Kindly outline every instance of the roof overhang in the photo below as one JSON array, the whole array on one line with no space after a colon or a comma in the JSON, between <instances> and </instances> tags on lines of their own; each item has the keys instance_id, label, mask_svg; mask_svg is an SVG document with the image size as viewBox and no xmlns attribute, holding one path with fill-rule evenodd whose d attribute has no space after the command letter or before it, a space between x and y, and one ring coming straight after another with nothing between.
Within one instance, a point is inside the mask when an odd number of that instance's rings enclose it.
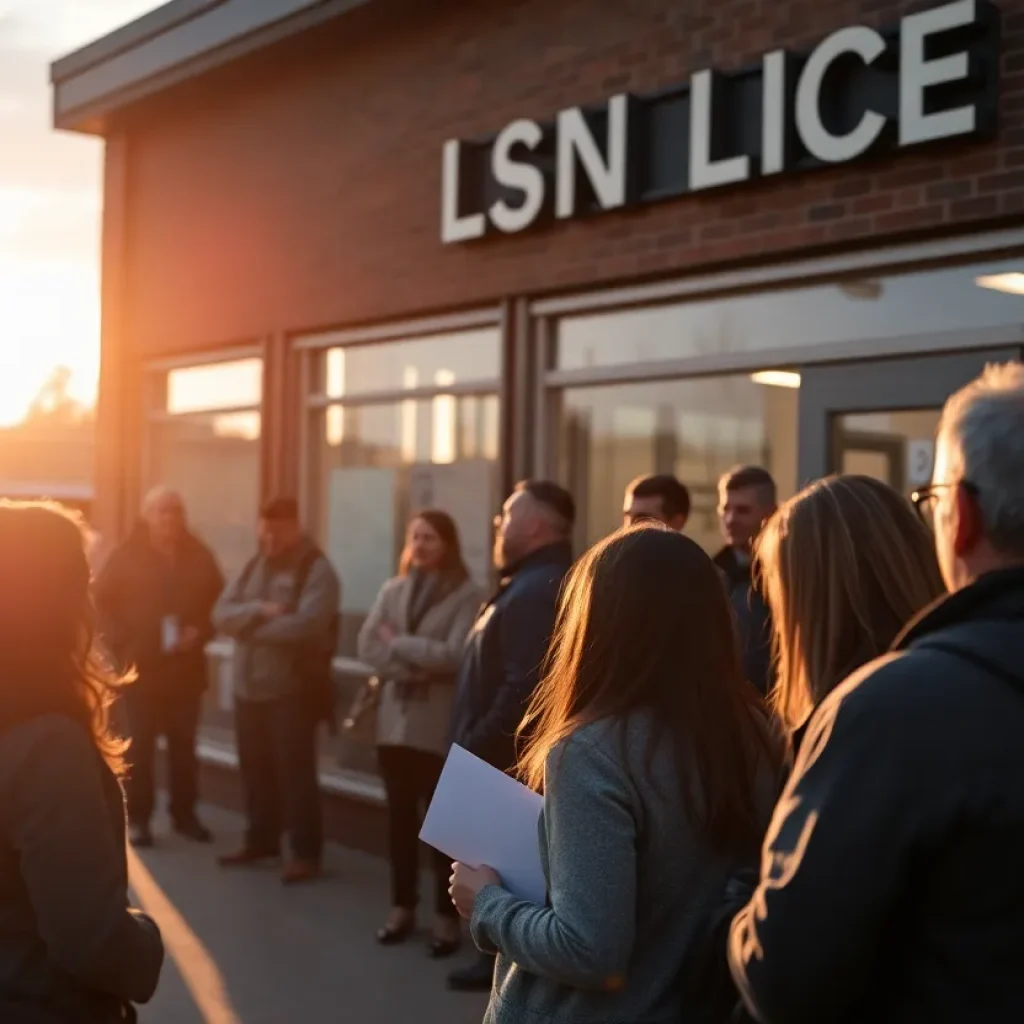
<instances>
[{"instance_id":1,"label":"roof overhang","mask_svg":"<svg viewBox=\"0 0 1024 1024\"><path fill-rule=\"evenodd\" d=\"M105 135L108 117L116 110L334 18L371 0L174 0L50 65L53 90L54 127L90 134Z\"/></svg>"}]
</instances>

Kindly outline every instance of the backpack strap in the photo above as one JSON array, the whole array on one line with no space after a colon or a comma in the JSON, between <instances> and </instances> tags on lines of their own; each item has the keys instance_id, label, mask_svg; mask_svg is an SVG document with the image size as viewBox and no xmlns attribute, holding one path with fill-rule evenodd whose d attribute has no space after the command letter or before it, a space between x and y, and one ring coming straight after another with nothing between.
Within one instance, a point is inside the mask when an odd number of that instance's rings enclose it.
<instances>
[{"instance_id":1,"label":"backpack strap","mask_svg":"<svg viewBox=\"0 0 1024 1024\"><path fill-rule=\"evenodd\" d=\"M244 592L261 558L260 554L256 554L245 565L238 579L237 590L240 595L244 595Z\"/></svg>"},{"instance_id":2,"label":"backpack strap","mask_svg":"<svg viewBox=\"0 0 1024 1024\"><path fill-rule=\"evenodd\" d=\"M293 605L297 607L314 566L321 558L326 557L318 547L313 546L304 554L296 569L293 586Z\"/></svg>"}]
</instances>

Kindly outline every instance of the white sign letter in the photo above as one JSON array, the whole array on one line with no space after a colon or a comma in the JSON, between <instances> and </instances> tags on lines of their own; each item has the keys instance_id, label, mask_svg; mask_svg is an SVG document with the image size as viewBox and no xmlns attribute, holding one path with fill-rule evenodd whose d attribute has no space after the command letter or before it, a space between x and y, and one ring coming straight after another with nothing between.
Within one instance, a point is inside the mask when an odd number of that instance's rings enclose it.
<instances>
[{"instance_id":1,"label":"white sign letter","mask_svg":"<svg viewBox=\"0 0 1024 1024\"><path fill-rule=\"evenodd\" d=\"M543 139L542 129L535 121L522 119L509 124L496 139L492 152L492 170L494 178L499 185L520 191L525 196L520 206L511 206L503 199L499 199L490 207L490 219L502 232L513 233L529 228L540 212L545 198L545 181L540 169L530 164L516 162L511 155L512 150L518 143L533 151Z\"/></svg>"},{"instance_id":2,"label":"white sign letter","mask_svg":"<svg viewBox=\"0 0 1024 1024\"><path fill-rule=\"evenodd\" d=\"M840 163L854 159L866 152L877 139L885 126L886 118L877 112L867 110L856 128L846 136L836 136L829 132L822 122L820 108L822 83L830 67L839 57L849 53L856 54L867 66L883 54L887 45L879 33L867 27L851 27L834 32L810 56L805 66L797 88L796 114L797 128L804 145L813 156L826 163Z\"/></svg>"},{"instance_id":3,"label":"white sign letter","mask_svg":"<svg viewBox=\"0 0 1024 1024\"><path fill-rule=\"evenodd\" d=\"M931 113L925 113L925 95L930 87L967 78L970 59L965 51L930 60L926 56L927 39L930 35L952 29L969 26L975 22L977 15L976 0L959 0L948 5L905 17L901 23L900 46L900 76L899 139L901 146L970 134L976 127L976 106L972 105Z\"/></svg>"},{"instance_id":4,"label":"white sign letter","mask_svg":"<svg viewBox=\"0 0 1024 1024\"><path fill-rule=\"evenodd\" d=\"M576 161L578 157L602 209L609 210L625 205L627 184L628 116L628 96L620 95L610 99L608 108L607 157L602 155L579 108L571 108L558 114L557 140L557 190L556 213L559 218L572 217L576 211Z\"/></svg>"},{"instance_id":5,"label":"white sign letter","mask_svg":"<svg viewBox=\"0 0 1024 1024\"><path fill-rule=\"evenodd\" d=\"M765 55L763 59L762 112L762 139L761 172L764 176L782 172L785 168L787 128L786 92L788 84L786 80L788 65L786 50L776 50Z\"/></svg>"},{"instance_id":6,"label":"white sign letter","mask_svg":"<svg viewBox=\"0 0 1024 1024\"><path fill-rule=\"evenodd\" d=\"M689 183L690 190L694 191L746 181L750 176L750 157L744 154L714 161L712 155L714 72L706 69L692 74L690 100Z\"/></svg>"},{"instance_id":7,"label":"white sign letter","mask_svg":"<svg viewBox=\"0 0 1024 1024\"><path fill-rule=\"evenodd\" d=\"M467 241L482 237L486 230L486 219L483 213L460 216L459 211L461 144L458 140L450 140L445 143L443 154L442 183L442 242L446 244Z\"/></svg>"}]
</instances>

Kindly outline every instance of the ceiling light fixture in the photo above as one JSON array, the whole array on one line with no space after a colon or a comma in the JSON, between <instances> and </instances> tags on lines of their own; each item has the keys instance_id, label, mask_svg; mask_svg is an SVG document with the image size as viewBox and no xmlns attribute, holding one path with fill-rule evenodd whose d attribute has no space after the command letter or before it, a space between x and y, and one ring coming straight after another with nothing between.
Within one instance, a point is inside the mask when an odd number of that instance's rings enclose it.
<instances>
[{"instance_id":1,"label":"ceiling light fixture","mask_svg":"<svg viewBox=\"0 0 1024 1024\"><path fill-rule=\"evenodd\" d=\"M756 383L769 386L797 389L801 386L801 377L799 373L791 371L773 370L754 372L751 376L751 380Z\"/></svg>"},{"instance_id":2,"label":"ceiling light fixture","mask_svg":"<svg viewBox=\"0 0 1024 1024\"><path fill-rule=\"evenodd\" d=\"M1024 272L1009 272L1000 274L978 276L975 282L978 287L1014 295L1024 295Z\"/></svg>"}]
</instances>

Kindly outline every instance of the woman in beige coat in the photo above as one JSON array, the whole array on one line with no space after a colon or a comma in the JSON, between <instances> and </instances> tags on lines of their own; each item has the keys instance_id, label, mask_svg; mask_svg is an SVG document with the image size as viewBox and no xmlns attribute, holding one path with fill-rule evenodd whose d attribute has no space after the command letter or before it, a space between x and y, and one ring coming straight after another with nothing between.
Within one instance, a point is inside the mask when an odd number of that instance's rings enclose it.
<instances>
[{"instance_id":1,"label":"woman in beige coat","mask_svg":"<svg viewBox=\"0 0 1024 1024\"><path fill-rule=\"evenodd\" d=\"M382 683L377 730L378 757L388 800L393 907L387 921L376 935L382 945L402 943L415 930L419 849L418 836L423 809L429 803L441 772L448 747L448 734L457 672L464 644L482 602L482 591L470 580L462 557L457 528L448 513L432 510L419 512L410 523L398 576L384 584L361 630L358 647L360 659L372 666ZM460 947L460 925L448 894L450 861L434 852L436 920L429 951L434 958L450 956Z\"/></svg>"}]
</instances>

